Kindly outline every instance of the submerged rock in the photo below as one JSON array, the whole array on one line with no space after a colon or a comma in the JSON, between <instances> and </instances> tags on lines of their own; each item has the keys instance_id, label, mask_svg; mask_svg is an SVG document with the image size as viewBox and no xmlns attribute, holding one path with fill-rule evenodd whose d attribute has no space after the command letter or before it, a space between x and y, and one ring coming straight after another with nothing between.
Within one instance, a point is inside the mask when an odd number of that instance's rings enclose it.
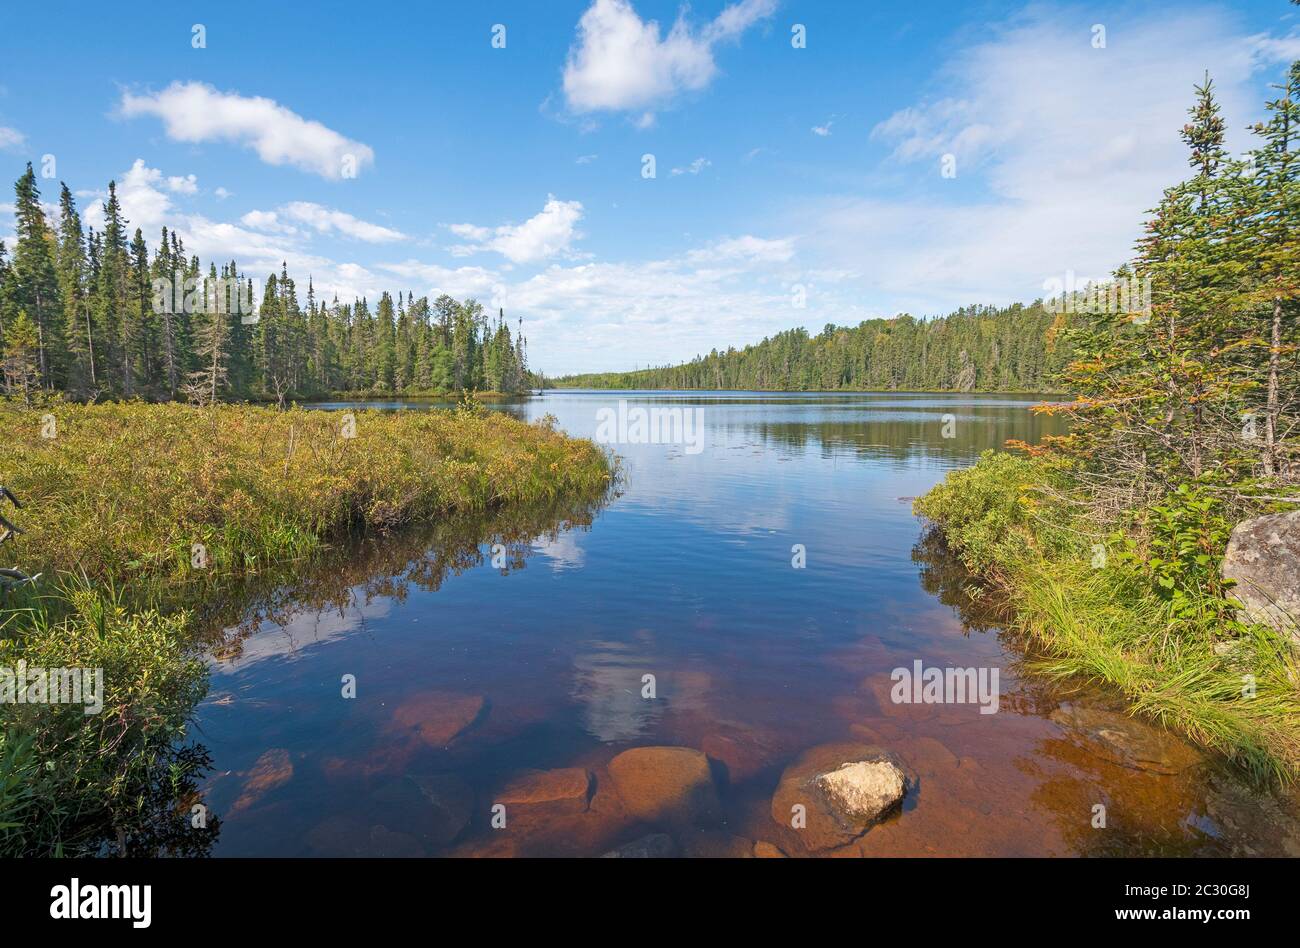
<instances>
[{"instance_id":1,"label":"submerged rock","mask_svg":"<svg viewBox=\"0 0 1300 948\"><path fill-rule=\"evenodd\" d=\"M608 769L612 781L626 811L631 817L652 822L691 823L708 819L717 813L718 801L707 756L697 750L681 747L639 747L622 752L609 762Z\"/></svg>"},{"instance_id":2,"label":"submerged rock","mask_svg":"<svg viewBox=\"0 0 1300 948\"><path fill-rule=\"evenodd\" d=\"M604 853L603 858L673 858L676 854L676 845L669 835L658 833L643 837Z\"/></svg>"},{"instance_id":3,"label":"submerged rock","mask_svg":"<svg viewBox=\"0 0 1300 948\"><path fill-rule=\"evenodd\" d=\"M582 812L587 810L592 775L584 768L564 768L553 770L523 772L494 796L493 802L506 805L508 811L514 807L542 807L569 812Z\"/></svg>"},{"instance_id":4,"label":"submerged rock","mask_svg":"<svg viewBox=\"0 0 1300 948\"><path fill-rule=\"evenodd\" d=\"M790 828L808 850L817 851L839 847L851 842L894 809L903 800L909 781L901 766L878 746L851 744L822 745L805 752L785 770L772 799L771 812L773 819L783 827Z\"/></svg>"},{"instance_id":5,"label":"submerged rock","mask_svg":"<svg viewBox=\"0 0 1300 948\"><path fill-rule=\"evenodd\" d=\"M755 842L753 848L753 854L754 858L787 858L786 854L778 847L770 842L761 840Z\"/></svg>"},{"instance_id":6,"label":"submerged rock","mask_svg":"<svg viewBox=\"0 0 1300 948\"><path fill-rule=\"evenodd\" d=\"M1255 517L1241 522L1232 530L1222 567L1223 578L1237 581L1231 593L1243 604L1245 617L1250 621L1266 624L1281 632L1287 632L1300 643L1300 511Z\"/></svg>"},{"instance_id":7,"label":"submerged rock","mask_svg":"<svg viewBox=\"0 0 1300 948\"><path fill-rule=\"evenodd\" d=\"M476 723L484 713L486 702L483 696L441 692L426 692L405 700L393 711L392 728L400 733L411 734L430 747L443 748Z\"/></svg>"},{"instance_id":8,"label":"submerged rock","mask_svg":"<svg viewBox=\"0 0 1300 948\"><path fill-rule=\"evenodd\" d=\"M245 775L245 782L242 792L232 807L232 812L237 812L251 806L267 793L287 783L293 778L294 769L288 750L277 748L264 752Z\"/></svg>"},{"instance_id":9,"label":"submerged rock","mask_svg":"<svg viewBox=\"0 0 1300 948\"><path fill-rule=\"evenodd\" d=\"M1168 731L1126 715L1101 709L1072 705L1062 705L1048 715L1050 720L1084 737L1100 756L1114 763L1133 769L1163 774L1175 774L1199 763L1202 757L1189 745Z\"/></svg>"}]
</instances>

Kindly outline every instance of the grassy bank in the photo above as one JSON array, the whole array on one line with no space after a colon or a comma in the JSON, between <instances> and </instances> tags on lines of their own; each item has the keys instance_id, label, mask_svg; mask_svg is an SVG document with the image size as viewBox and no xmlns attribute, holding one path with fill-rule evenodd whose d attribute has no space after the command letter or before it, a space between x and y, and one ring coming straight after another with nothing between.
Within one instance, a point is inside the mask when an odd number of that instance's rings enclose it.
<instances>
[{"instance_id":1,"label":"grassy bank","mask_svg":"<svg viewBox=\"0 0 1300 948\"><path fill-rule=\"evenodd\" d=\"M1069 476L1049 462L987 451L975 467L954 473L915 504L915 511L934 522L966 566L1007 597L1018 627L1046 657L1035 663L1039 671L1065 679L1075 677L1098 681L1123 693L1136 713L1152 718L1237 761L1259 780L1288 782L1300 773L1300 699L1296 652L1278 632L1240 622L1216 573L1229 530L1210 499L1191 488L1109 524L1077 515Z\"/></svg>"},{"instance_id":2,"label":"grassy bank","mask_svg":"<svg viewBox=\"0 0 1300 948\"><path fill-rule=\"evenodd\" d=\"M548 424L528 424L501 414L472 410L417 413L287 411L245 406L190 407L135 403L82 406L59 403L35 410L0 401L0 480L22 500L25 509L5 514L27 532L0 548L3 564L45 574L39 585L5 593L0 606L0 667L103 668L103 711L86 716L81 705L0 703L0 854L189 851L214 824L194 833L188 805L204 755L184 743L191 710L206 688L203 666L192 649L190 615L182 606L210 596L231 582L314 557L336 540L456 514L603 494L613 476L607 459L593 443L568 438Z\"/></svg>"}]
</instances>

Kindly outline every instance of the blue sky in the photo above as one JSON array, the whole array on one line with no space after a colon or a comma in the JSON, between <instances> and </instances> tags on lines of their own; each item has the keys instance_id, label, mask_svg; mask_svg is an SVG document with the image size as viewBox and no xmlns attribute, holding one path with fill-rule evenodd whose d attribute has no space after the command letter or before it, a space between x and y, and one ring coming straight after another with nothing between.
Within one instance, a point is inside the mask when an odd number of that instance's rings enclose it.
<instances>
[{"instance_id":1,"label":"blue sky","mask_svg":"<svg viewBox=\"0 0 1300 948\"><path fill-rule=\"evenodd\" d=\"M700 0L689 7L649 0L449 3L319 3L304 11L245 3L146 5L7 4L0 12L0 168L9 178L53 155L54 179L40 182L49 203L66 180L91 224L108 180L116 178L127 214L153 244L162 225L176 226L203 260L232 258L259 279L285 259L302 287L310 275L322 297L376 296L383 289L471 296L525 320L533 366L550 374L671 362L803 324L811 329L901 312L932 316L966 304L1035 299L1046 280L1104 275L1127 256L1146 209L1186 170L1178 132L1196 80L1211 71L1238 151L1247 147L1267 88L1300 53L1300 20L1284 0L1242 0L1229 4L879 3L800 0ZM12 217L0 194L0 239L11 241ZM794 24L805 26L806 46L792 45ZM204 26L205 48L194 48L194 25ZM493 47L495 24L504 25L504 48ZM654 155L655 177L644 177L644 155Z\"/></svg>"}]
</instances>

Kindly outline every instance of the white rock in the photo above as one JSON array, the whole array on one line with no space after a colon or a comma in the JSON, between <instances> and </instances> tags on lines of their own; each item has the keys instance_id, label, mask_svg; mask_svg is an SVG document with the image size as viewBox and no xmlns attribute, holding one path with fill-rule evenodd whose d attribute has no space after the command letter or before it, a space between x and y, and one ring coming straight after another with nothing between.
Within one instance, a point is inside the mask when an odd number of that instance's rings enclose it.
<instances>
[{"instance_id":1,"label":"white rock","mask_svg":"<svg viewBox=\"0 0 1300 948\"><path fill-rule=\"evenodd\" d=\"M873 820L902 799L905 789L905 776L901 769L891 761L883 760L846 762L837 770L819 775L815 782L832 806L846 817L855 820Z\"/></svg>"}]
</instances>

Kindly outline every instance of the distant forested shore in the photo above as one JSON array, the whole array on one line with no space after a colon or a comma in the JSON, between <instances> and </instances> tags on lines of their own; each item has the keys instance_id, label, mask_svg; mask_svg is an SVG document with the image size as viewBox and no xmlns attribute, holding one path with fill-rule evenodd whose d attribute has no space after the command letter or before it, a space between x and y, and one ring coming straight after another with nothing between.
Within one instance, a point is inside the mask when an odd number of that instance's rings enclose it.
<instances>
[{"instance_id":1,"label":"distant forested shore","mask_svg":"<svg viewBox=\"0 0 1300 948\"><path fill-rule=\"evenodd\" d=\"M794 391L982 391L1048 393L1060 390L1055 381L1071 359L1071 349L1062 332L1083 317L1037 302L1030 305L964 307L950 315L924 320L904 314L894 318L866 320L854 327L828 325L815 337L802 328L788 330L741 349L714 350L687 363L628 372L580 374L544 380L547 387Z\"/></svg>"},{"instance_id":2,"label":"distant forested shore","mask_svg":"<svg viewBox=\"0 0 1300 948\"><path fill-rule=\"evenodd\" d=\"M235 261L203 267L198 257L188 254L179 233L164 227L152 252L140 227L130 233L113 182L109 183L100 232L85 228L68 185L62 185L56 221L48 219L30 162L15 184L16 243L11 252L0 240L0 369L5 393L30 400L33 395L56 392L78 401L141 398L154 401L276 401L321 398L344 392L377 395L487 391L510 394L523 391L530 383L522 324L512 333L501 310L493 319L477 301L384 292L373 306L365 297L348 302L319 300L309 276L304 300L286 266L268 276L259 295L252 279Z\"/></svg>"}]
</instances>

